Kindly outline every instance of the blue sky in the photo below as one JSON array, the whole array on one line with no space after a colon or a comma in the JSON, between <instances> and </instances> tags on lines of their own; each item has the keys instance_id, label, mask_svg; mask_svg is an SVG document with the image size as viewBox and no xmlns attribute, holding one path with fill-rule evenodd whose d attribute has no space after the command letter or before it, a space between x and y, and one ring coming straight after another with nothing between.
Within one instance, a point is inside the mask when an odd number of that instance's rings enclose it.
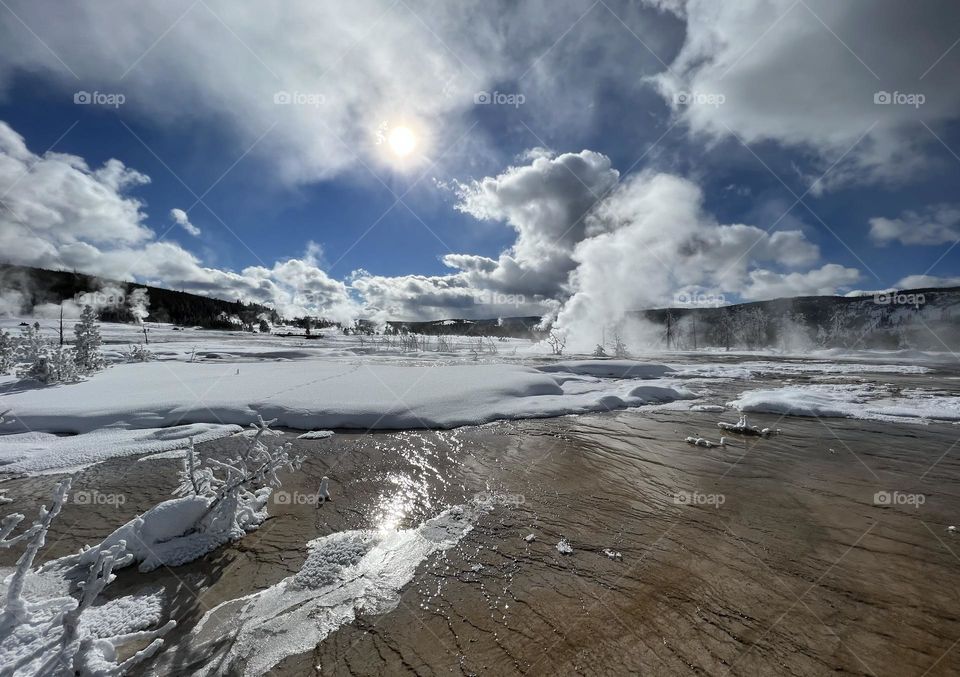
<instances>
[{"instance_id":1,"label":"blue sky","mask_svg":"<svg viewBox=\"0 0 960 677\"><path fill-rule=\"evenodd\" d=\"M811 293L843 293L914 284L960 285L960 203L955 195L960 175L960 50L956 8L944 1L909 9L896 2L748 2L726 9L703 2L466 4L456 9L434 2L290 3L243 8L207 0L143 4L143 12L108 3L81 10L50 2L12 2L0 14L0 118L6 125L0 185L5 256L9 261L125 277L219 296L271 302L286 312L401 319L538 314L613 316L635 308L668 305L694 297L729 301ZM122 105L74 103L77 91L124 97ZM391 151L391 135L401 128L415 140L408 156ZM196 235L174 224L171 209L185 209ZM97 170L113 159L123 164L113 178ZM277 104L278 91L304 100Z\"/></svg>"}]
</instances>

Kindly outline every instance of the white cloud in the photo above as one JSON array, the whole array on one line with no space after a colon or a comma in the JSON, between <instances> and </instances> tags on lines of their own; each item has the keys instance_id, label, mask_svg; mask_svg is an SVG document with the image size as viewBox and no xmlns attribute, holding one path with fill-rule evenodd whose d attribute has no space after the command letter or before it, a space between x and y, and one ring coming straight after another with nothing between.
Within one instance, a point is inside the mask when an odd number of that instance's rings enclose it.
<instances>
[{"instance_id":1,"label":"white cloud","mask_svg":"<svg viewBox=\"0 0 960 677\"><path fill-rule=\"evenodd\" d=\"M906 276L897 283L897 289L913 289L922 288L953 287L960 286L960 277L941 277L924 274Z\"/></svg>"},{"instance_id":2,"label":"white cloud","mask_svg":"<svg viewBox=\"0 0 960 677\"><path fill-rule=\"evenodd\" d=\"M906 245L936 245L960 241L960 206L956 205L940 204L919 212L906 210L899 218L891 219L883 217L874 217L869 220L871 238L876 242L883 245L893 241L898 241Z\"/></svg>"},{"instance_id":3,"label":"white cloud","mask_svg":"<svg viewBox=\"0 0 960 677\"><path fill-rule=\"evenodd\" d=\"M170 210L170 215L173 220L190 235L197 237L201 235L201 230L190 222L187 213L183 210L176 208Z\"/></svg>"},{"instance_id":4,"label":"white cloud","mask_svg":"<svg viewBox=\"0 0 960 677\"><path fill-rule=\"evenodd\" d=\"M822 171L845 154L863 134L867 136L815 190L849 180L899 180L908 178L927 163L921 150L925 144L937 143L920 121L936 129L960 113L960 90L957 86L959 52L944 55L956 39L957 6L948 0L908 3L897 0L805 0L742 0L735 2L688 0L682 11L687 29L684 45L668 70L654 79L663 95L694 133L720 139L735 134L747 143L768 140L812 150L820 155ZM873 103L877 92L924 95L922 106ZM677 96L687 93L702 103L678 103ZM716 106L716 94L724 99Z\"/></svg>"},{"instance_id":5,"label":"white cloud","mask_svg":"<svg viewBox=\"0 0 960 677\"><path fill-rule=\"evenodd\" d=\"M749 284L740 292L743 297L750 300L763 300L784 297L811 295L836 295L841 288L847 288L862 277L858 270L835 264L826 264L820 268L806 272L777 273L767 270L759 270L751 271Z\"/></svg>"},{"instance_id":6,"label":"white cloud","mask_svg":"<svg viewBox=\"0 0 960 677\"><path fill-rule=\"evenodd\" d=\"M118 280L132 280L218 297L270 303L289 314L313 313L348 322L360 310L345 284L332 279L315 265L321 251L315 243L309 244L304 259L293 258L266 266L251 266L238 273L207 267L193 254L173 242L160 240L146 224L141 202L125 192L148 182L149 178L113 159L93 170L80 157L52 152L39 157L28 150L21 136L0 121L0 250L8 262L47 268L75 270ZM171 215L176 221L189 223L181 209L173 209Z\"/></svg>"},{"instance_id":7,"label":"white cloud","mask_svg":"<svg viewBox=\"0 0 960 677\"><path fill-rule=\"evenodd\" d=\"M587 213L616 185L619 175L605 155L587 150L555 156L540 149L528 156L530 164L510 167L498 176L459 185L457 209L478 219L504 221L518 233L515 244L494 263L492 259L454 255L443 259L447 265L469 272L475 286L487 286L506 291L554 297L560 294L575 263L571 258L573 247L587 235Z\"/></svg>"}]
</instances>

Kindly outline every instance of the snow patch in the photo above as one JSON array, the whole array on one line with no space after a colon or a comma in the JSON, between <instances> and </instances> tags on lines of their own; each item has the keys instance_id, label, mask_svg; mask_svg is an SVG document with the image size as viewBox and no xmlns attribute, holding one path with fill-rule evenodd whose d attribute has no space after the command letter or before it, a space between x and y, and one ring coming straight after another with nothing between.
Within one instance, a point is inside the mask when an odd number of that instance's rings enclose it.
<instances>
[{"instance_id":1,"label":"snow patch","mask_svg":"<svg viewBox=\"0 0 960 677\"><path fill-rule=\"evenodd\" d=\"M188 425L178 425L166 428L148 428L137 430L127 430L116 428L107 428L77 435L63 436L39 432L6 435L0 436L0 472L32 474L62 470L77 470L111 458L180 449L191 436L198 443L232 435L240 430L239 426L197 423Z\"/></svg>"},{"instance_id":2,"label":"snow patch","mask_svg":"<svg viewBox=\"0 0 960 677\"><path fill-rule=\"evenodd\" d=\"M843 417L892 422L925 423L932 421L960 421L960 396L915 389L896 390L888 386L825 384L812 384L746 392L727 404L744 412L761 412L800 416Z\"/></svg>"},{"instance_id":3,"label":"snow patch","mask_svg":"<svg viewBox=\"0 0 960 677\"><path fill-rule=\"evenodd\" d=\"M366 614L382 614L393 610L399 603L401 589L412 580L419 565L431 555L451 548L470 531L483 510L478 505L455 506L414 528L394 531L355 530L338 532L308 542L308 557L299 572L262 591L240 599L228 601L208 611L193 632L194 641L216 643L228 636L232 639L224 659L217 658L194 674L200 675L222 674L224 670L250 675L264 674L288 656L309 651L336 629L354 619L360 609Z\"/></svg>"}]
</instances>

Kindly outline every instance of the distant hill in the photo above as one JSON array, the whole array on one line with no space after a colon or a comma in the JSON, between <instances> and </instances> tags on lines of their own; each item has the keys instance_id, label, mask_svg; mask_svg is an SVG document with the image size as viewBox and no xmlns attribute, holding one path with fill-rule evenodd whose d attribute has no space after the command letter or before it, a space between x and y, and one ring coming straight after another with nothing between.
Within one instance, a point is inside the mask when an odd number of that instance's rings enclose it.
<instances>
[{"instance_id":1,"label":"distant hill","mask_svg":"<svg viewBox=\"0 0 960 677\"><path fill-rule=\"evenodd\" d=\"M145 320L214 329L235 329L240 325L255 326L264 313L275 321L280 320L274 310L264 305L234 302L146 285L112 280L74 272L49 270L0 263L0 289L9 303L11 292L19 293L20 312L28 314L36 307L45 304L57 304L69 300L84 302L83 295L90 294L104 321L123 322L135 322L140 311L146 313ZM146 289L147 301L141 305L142 292L134 296L134 289Z\"/></svg>"},{"instance_id":2,"label":"distant hill","mask_svg":"<svg viewBox=\"0 0 960 677\"><path fill-rule=\"evenodd\" d=\"M629 315L643 322L645 346L628 346L638 348L696 349L706 347L735 348L779 347L795 350L807 348L907 348L960 351L960 287L915 289L855 297L821 296L795 297L715 307L678 307L636 311ZM103 321L134 322L141 309L147 320L216 329L232 329L256 326L262 316L279 325L278 312L265 305L225 300L134 283L116 281L73 272L0 264L0 292L9 304L10 292L19 293L20 312L27 314L42 304L59 304L87 293L120 296L119 302L98 303ZM481 320L451 319L417 322L388 321L386 332L443 335L543 338L545 332L537 328L542 318L533 316ZM142 309L131 301L135 289L145 289L149 300ZM373 333L376 328L369 321L358 321L353 330ZM313 318L310 323L315 330L338 325ZM614 332L611 328L605 337L612 342Z\"/></svg>"},{"instance_id":3,"label":"distant hill","mask_svg":"<svg viewBox=\"0 0 960 677\"><path fill-rule=\"evenodd\" d=\"M401 333L405 332L417 334L434 335L479 336L534 338L540 338L546 333L537 329L542 318L538 316L503 318L479 320L451 319L417 322L409 322L391 321L387 323L392 331Z\"/></svg>"},{"instance_id":4,"label":"distant hill","mask_svg":"<svg viewBox=\"0 0 960 677\"><path fill-rule=\"evenodd\" d=\"M653 309L633 314L659 327L659 342L664 348L687 349L706 347L749 348L778 346L789 349L801 349L810 347L948 350L960 350L960 287L914 289L854 297L822 296L795 297L715 307Z\"/></svg>"}]
</instances>

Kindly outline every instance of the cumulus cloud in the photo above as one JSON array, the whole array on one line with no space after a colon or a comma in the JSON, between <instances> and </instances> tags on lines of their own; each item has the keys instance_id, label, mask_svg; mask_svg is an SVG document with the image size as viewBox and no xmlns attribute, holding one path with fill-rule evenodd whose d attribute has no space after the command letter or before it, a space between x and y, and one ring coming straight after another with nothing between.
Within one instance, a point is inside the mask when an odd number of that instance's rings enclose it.
<instances>
[{"instance_id":1,"label":"cumulus cloud","mask_svg":"<svg viewBox=\"0 0 960 677\"><path fill-rule=\"evenodd\" d=\"M187 213L183 210L176 208L170 210L170 215L174 222L189 234L195 237L201 236L201 230L190 222Z\"/></svg>"},{"instance_id":2,"label":"cumulus cloud","mask_svg":"<svg viewBox=\"0 0 960 677\"><path fill-rule=\"evenodd\" d=\"M290 314L317 314L346 322L357 316L359 306L344 283L332 279L315 264L321 252L315 243L309 245L303 259L293 258L266 266L250 266L239 273L204 266L197 256L173 242L158 239L154 231L146 225L143 204L128 192L149 181L148 177L112 159L99 168L91 168L81 157L60 153L35 154L28 150L22 137L5 123L0 122L0 245L4 257L8 262L53 269L75 270L112 279L138 281L217 297L269 303ZM171 217L189 222L182 210L172 209Z\"/></svg>"},{"instance_id":3,"label":"cumulus cloud","mask_svg":"<svg viewBox=\"0 0 960 677\"><path fill-rule=\"evenodd\" d=\"M740 292L744 298L752 300L761 300L802 295L835 295L840 288L847 288L861 277L859 270L835 264L826 264L820 268L806 272L777 273L767 270L759 270L751 271L749 284Z\"/></svg>"},{"instance_id":4,"label":"cumulus cloud","mask_svg":"<svg viewBox=\"0 0 960 677\"><path fill-rule=\"evenodd\" d=\"M960 277L946 277L934 276L926 274L919 274L905 277L896 284L898 289L934 288L939 287L955 287L960 286Z\"/></svg>"},{"instance_id":5,"label":"cumulus cloud","mask_svg":"<svg viewBox=\"0 0 960 677\"><path fill-rule=\"evenodd\" d=\"M736 135L748 143L767 140L815 151L821 157L822 169L847 156L816 189L848 181L901 180L910 176L927 163L920 149L936 141L920 121L935 129L959 117L960 89L955 86L960 70L960 52L946 53L956 39L955 29L960 10L951 0L905 3L898 0L805 0L744 0L733 3L689 0L681 7L668 3L686 21L686 38L670 69L653 78L664 97L694 133L717 139ZM912 104L895 96L922 95L921 105Z\"/></svg>"},{"instance_id":6,"label":"cumulus cloud","mask_svg":"<svg viewBox=\"0 0 960 677\"><path fill-rule=\"evenodd\" d=\"M497 176L458 185L457 209L478 219L503 221L517 232L516 243L496 260L479 257L449 256L444 259L446 264L467 272L475 286L554 298L561 294L569 274L576 265L571 256L574 245L587 235L587 215L616 184L619 174L607 156L588 150L556 156L542 149L526 155L530 164L510 167Z\"/></svg>"},{"instance_id":7,"label":"cumulus cloud","mask_svg":"<svg viewBox=\"0 0 960 677\"><path fill-rule=\"evenodd\" d=\"M936 245L960 241L960 206L956 205L942 204L930 207L922 211L906 211L898 218L873 217L869 221L871 238L879 244L884 245L895 240L907 245Z\"/></svg>"}]
</instances>

